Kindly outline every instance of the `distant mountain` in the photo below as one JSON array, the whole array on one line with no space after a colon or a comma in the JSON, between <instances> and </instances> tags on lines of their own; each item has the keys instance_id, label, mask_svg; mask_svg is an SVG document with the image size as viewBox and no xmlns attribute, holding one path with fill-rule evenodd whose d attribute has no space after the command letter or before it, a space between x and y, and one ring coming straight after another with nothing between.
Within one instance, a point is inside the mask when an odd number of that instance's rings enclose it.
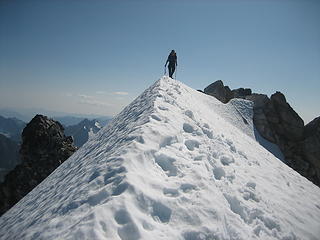
<instances>
[{"instance_id":1,"label":"distant mountain","mask_svg":"<svg viewBox=\"0 0 320 240\"><path fill-rule=\"evenodd\" d=\"M93 119L97 119L105 121L105 120L109 120L113 117L109 116L90 114L69 113L49 110L45 109L37 108L32 108L28 109L20 108L14 109L16 108L0 108L0 115L5 117L8 118L16 118L24 121L25 122L30 122L33 117L38 114L41 114L47 116L56 120L67 126L72 125L78 124L81 121L87 118L88 119L92 120ZM73 117L75 121L73 121L69 122L68 118L72 119ZM62 123L65 119L67 122L67 124ZM62 122L60 118L64 119L62 120Z\"/></svg>"},{"instance_id":2,"label":"distant mountain","mask_svg":"<svg viewBox=\"0 0 320 240\"><path fill-rule=\"evenodd\" d=\"M86 118L81 117L67 116L63 116L61 117L53 117L54 120L58 121L63 125L67 127L70 126L79 124L79 123L85 119Z\"/></svg>"},{"instance_id":3,"label":"distant mountain","mask_svg":"<svg viewBox=\"0 0 320 240\"><path fill-rule=\"evenodd\" d=\"M0 116L0 134L2 134L6 136L16 142L20 142L21 140L21 134L23 129L26 125L26 123L16 118L7 118Z\"/></svg>"},{"instance_id":4,"label":"distant mountain","mask_svg":"<svg viewBox=\"0 0 320 240\"><path fill-rule=\"evenodd\" d=\"M2 182L4 178L5 175L11 170L20 162L19 157L19 147L18 143L15 142L4 135L0 134L0 182Z\"/></svg>"},{"instance_id":5,"label":"distant mountain","mask_svg":"<svg viewBox=\"0 0 320 240\"><path fill-rule=\"evenodd\" d=\"M53 117L54 120L58 121L63 125L67 127L70 126L79 124L82 121L86 119L92 119L87 117L68 116L61 116L59 117ZM98 118L94 118L103 126L105 126L111 119L111 117L100 117Z\"/></svg>"},{"instance_id":6,"label":"distant mountain","mask_svg":"<svg viewBox=\"0 0 320 240\"><path fill-rule=\"evenodd\" d=\"M96 133L102 128L101 123L97 120L92 120L84 119L84 120L77 124L77 125L65 127L65 134L68 136L72 136L74 140L74 144L78 147L80 147L85 143L87 142L90 137Z\"/></svg>"},{"instance_id":7,"label":"distant mountain","mask_svg":"<svg viewBox=\"0 0 320 240\"><path fill-rule=\"evenodd\" d=\"M21 113L18 111L12 110L14 109L4 108L0 108L0 115L7 118L16 118L21 120L25 122L29 122L32 118L33 117L28 115L30 114Z\"/></svg>"}]
</instances>

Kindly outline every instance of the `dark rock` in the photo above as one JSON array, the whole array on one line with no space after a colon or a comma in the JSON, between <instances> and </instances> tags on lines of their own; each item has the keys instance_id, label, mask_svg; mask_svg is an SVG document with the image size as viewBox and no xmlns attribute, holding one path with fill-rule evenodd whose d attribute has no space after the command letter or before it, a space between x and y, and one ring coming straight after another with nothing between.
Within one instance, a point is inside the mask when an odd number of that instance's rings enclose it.
<instances>
[{"instance_id":1,"label":"dark rock","mask_svg":"<svg viewBox=\"0 0 320 240\"><path fill-rule=\"evenodd\" d=\"M231 99L236 98L241 98L245 99L246 97L247 96L252 94L252 93L251 89L247 88L240 88L232 90L227 86L224 86L222 80L219 80L211 84L204 89L204 93L215 97L222 102L225 103L229 102Z\"/></svg>"},{"instance_id":2,"label":"dark rock","mask_svg":"<svg viewBox=\"0 0 320 240\"><path fill-rule=\"evenodd\" d=\"M304 126L304 122L299 116L291 107L287 102L283 94L279 92L273 94L269 100L266 95L262 95L254 94L245 98L254 102L254 123L261 135L271 142L279 144L276 140L283 141L298 141L303 139Z\"/></svg>"},{"instance_id":3,"label":"dark rock","mask_svg":"<svg viewBox=\"0 0 320 240\"><path fill-rule=\"evenodd\" d=\"M260 94L254 93L250 95L248 95L244 98L246 99L254 102L254 106L255 108L259 108L259 109L264 107L270 100L267 95L263 94Z\"/></svg>"},{"instance_id":4,"label":"dark rock","mask_svg":"<svg viewBox=\"0 0 320 240\"><path fill-rule=\"evenodd\" d=\"M310 164L314 166L315 170L313 175L312 177L317 184L320 185L320 117L318 117L305 126L304 136L304 140L302 142L302 147L304 155L306 159Z\"/></svg>"},{"instance_id":5,"label":"dark rock","mask_svg":"<svg viewBox=\"0 0 320 240\"><path fill-rule=\"evenodd\" d=\"M61 164L73 154L76 150L72 142L72 138L64 136L64 130L61 124L46 117L41 115L37 115L27 125L23 131L22 136L22 140L23 140L20 152L22 163L18 165L5 177L5 181L0 186L0 214L2 214L22 198L43 180Z\"/></svg>"},{"instance_id":6,"label":"dark rock","mask_svg":"<svg viewBox=\"0 0 320 240\"><path fill-rule=\"evenodd\" d=\"M307 138L308 138L315 135L315 133L319 133L320 129L320 117L318 117L316 118L310 122L305 126L304 137Z\"/></svg>"},{"instance_id":7,"label":"dark rock","mask_svg":"<svg viewBox=\"0 0 320 240\"><path fill-rule=\"evenodd\" d=\"M286 101L285 97L282 93L278 92L277 92L271 96L271 108L273 107L272 111L269 111L272 115L274 110L277 113L276 122L281 124L274 126L277 130L279 132L283 132L283 136L289 140L294 141L298 141L303 139L304 127L304 123L300 116L298 115Z\"/></svg>"},{"instance_id":8,"label":"dark rock","mask_svg":"<svg viewBox=\"0 0 320 240\"><path fill-rule=\"evenodd\" d=\"M317 139L316 130L317 127L315 123L311 123L312 126L308 132L315 132L308 140L306 132L303 121L299 116L286 101L285 96L279 92L274 93L270 99L263 97L250 97L246 98L254 101L254 118L253 116L254 125L262 136L269 141L278 145L284 156L287 164L301 174L319 186L320 186L320 166L315 163L320 163L320 155L319 151L320 147L320 139Z\"/></svg>"},{"instance_id":9,"label":"dark rock","mask_svg":"<svg viewBox=\"0 0 320 240\"><path fill-rule=\"evenodd\" d=\"M231 91L229 88L224 86L222 81L220 80L206 87L204 93L214 96L222 102L226 103L233 98L243 98L254 102L253 114L253 123L261 136L269 141L278 145L284 156L287 164L301 174L319 186L320 186L320 117L315 119L304 127L304 122L300 117L287 102L285 96L280 92L274 93L269 100L268 95L252 93L251 89L239 88Z\"/></svg>"},{"instance_id":10,"label":"dark rock","mask_svg":"<svg viewBox=\"0 0 320 240\"><path fill-rule=\"evenodd\" d=\"M230 100L229 98L231 95L231 91L229 87L225 87L222 81L220 80L217 81L211 84L204 89L204 93L215 97L219 100L224 103L226 103Z\"/></svg>"},{"instance_id":11,"label":"dark rock","mask_svg":"<svg viewBox=\"0 0 320 240\"><path fill-rule=\"evenodd\" d=\"M232 93L232 97L229 99L234 98L247 98L245 97L252 94L252 93L251 89L247 88L237 88L239 89L235 89L231 91Z\"/></svg>"}]
</instances>

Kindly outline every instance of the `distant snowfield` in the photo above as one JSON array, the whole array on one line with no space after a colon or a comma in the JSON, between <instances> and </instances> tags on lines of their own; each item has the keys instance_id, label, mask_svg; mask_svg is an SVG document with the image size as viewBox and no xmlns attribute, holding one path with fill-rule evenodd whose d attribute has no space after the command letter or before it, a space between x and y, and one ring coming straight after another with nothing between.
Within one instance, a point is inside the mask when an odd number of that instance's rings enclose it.
<instances>
[{"instance_id":1,"label":"distant snowfield","mask_svg":"<svg viewBox=\"0 0 320 240\"><path fill-rule=\"evenodd\" d=\"M0 239L133 239L173 239L189 240L212 239L220 240L235 239L293 239L320 239L320 189L309 181L284 164L255 140L256 136L252 122L252 103L244 100L234 100L224 105L214 98L201 93L167 77L163 77L123 110L113 121L100 131L44 181L10 210L0 218Z\"/></svg>"}]
</instances>

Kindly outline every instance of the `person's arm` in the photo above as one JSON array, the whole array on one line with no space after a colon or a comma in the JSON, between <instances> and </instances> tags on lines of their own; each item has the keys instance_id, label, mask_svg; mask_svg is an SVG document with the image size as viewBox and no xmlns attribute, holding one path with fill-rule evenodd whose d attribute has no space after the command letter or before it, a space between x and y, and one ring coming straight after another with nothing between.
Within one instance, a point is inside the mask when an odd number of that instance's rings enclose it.
<instances>
[{"instance_id":1,"label":"person's arm","mask_svg":"<svg viewBox=\"0 0 320 240\"><path fill-rule=\"evenodd\" d=\"M176 59L175 63L176 61L176 67L178 65L177 62L177 55L175 61Z\"/></svg>"},{"instance_id":2,"label":"person's arm","mask_svg":"<svg viewBox=\"0 0 320 240\"><path fill-rule=\"evenodd\" d=\"M165 64L165 68L166 67L168 62L169 62L169 55Z\"/></svg>"}]
</instances>

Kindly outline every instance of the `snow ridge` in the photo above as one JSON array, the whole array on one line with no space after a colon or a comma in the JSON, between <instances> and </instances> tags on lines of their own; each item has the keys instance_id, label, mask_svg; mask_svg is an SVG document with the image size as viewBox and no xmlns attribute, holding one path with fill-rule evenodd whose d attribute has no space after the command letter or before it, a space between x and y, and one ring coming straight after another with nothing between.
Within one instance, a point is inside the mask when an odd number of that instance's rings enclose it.
<instances>
[{"instance_id":1,"label":"snow ridge","mask_svg":"<svg viewBox=\"0 0 320 240\"><path fill-rule=\"evenodd\" d=\"M196 91L175 80L163 77L149 88L121 112L113 121L100 131L44 181L10 210L0 218L0 239L177 239L186 240L209 239L316 239L320 234L320 189L281 162L257 142L252 121L252 103L246 100L236 99L225 105L214 98Z\"/></svg>"}]
</instances>

